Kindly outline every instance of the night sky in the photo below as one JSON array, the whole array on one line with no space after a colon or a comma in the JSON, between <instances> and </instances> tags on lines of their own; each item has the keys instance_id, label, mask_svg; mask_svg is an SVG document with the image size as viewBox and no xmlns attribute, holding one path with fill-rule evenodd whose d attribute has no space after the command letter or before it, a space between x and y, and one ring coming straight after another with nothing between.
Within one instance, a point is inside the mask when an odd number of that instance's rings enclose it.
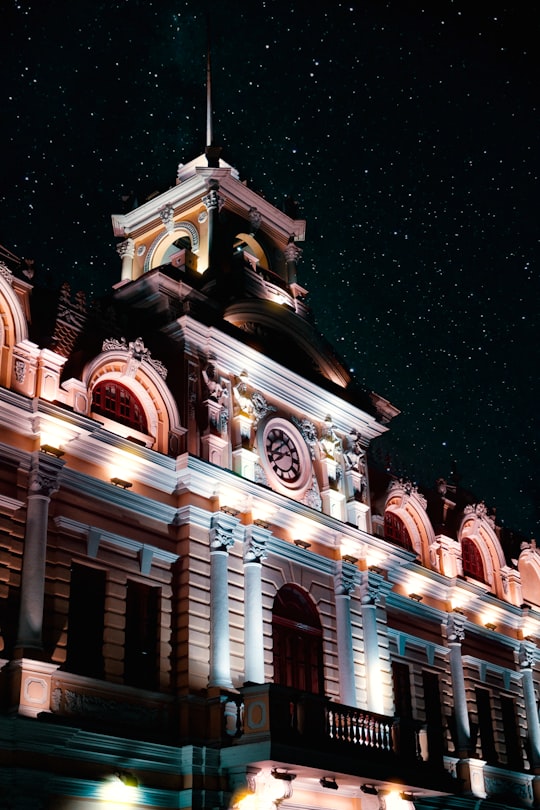
<instances>
[{"instance_id":1,"label":"night sky","mask_svg":"<svg viewBox=\"0 0 540 810\"><path fill-rule=\"evenodd\" d=\"M213 40L214 132L224 156L255 189L279 207L292 194L308 224L299 280L308 290L319 326L363 383L402 409L380 451L396 473L427 484L458 471L461 483L497 511L497 522L534 538L540 509L539 371L538 114L540 12L524 2L332 2L225 0L209 5ZM204 151L206 5L188 0L77 1L3 0L1 20L1 116L0 243L20 257L34 258L37 284L58 285L64 280L94 296L106 292L121 276L109 214L120 211L122 193L134 192L139 201L174 184L177 165Z\"/></svg>"}]
</instances>

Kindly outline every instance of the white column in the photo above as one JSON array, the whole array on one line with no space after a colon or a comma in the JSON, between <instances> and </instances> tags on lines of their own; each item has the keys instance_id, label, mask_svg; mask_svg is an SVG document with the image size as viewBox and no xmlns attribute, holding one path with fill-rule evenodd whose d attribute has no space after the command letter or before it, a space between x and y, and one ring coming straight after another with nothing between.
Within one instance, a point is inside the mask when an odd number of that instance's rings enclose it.
<instances>
[{"instance_id":1,"label":"white column","mask_svg":"<svg viewBox=\"0 0 540 810\"><path fill-rule=\"evenodd\" d=\"M357 707L354 659L350 605L350 597L357 584L356 575L357 569L350 563L338 561L334 580L336 609L340 694L340 702L351 707Z\"/></svg>"},{"instance_id":2,"label":"white column","mask_svg":"<svg viewBox=\"0 0 540 810\"><path fill-rule=\"evenodd\" d=\"M209 687L219 687L228 688L232 687L230 668L229 607L228 584L228 553L234 542L233 531L238 522L236 518L224 513L218 513L213 519L213 523L210 534L210 670Z\"/></svg>"},{"instance_id":3,"label":"white column","mask_svg":"<svg viewBox=\"0 0 540 810\"><path fill-rule=\"evenodd\" d=\"M536 645L529 643L523 642L520 647L519 654L519 662L522 675L522 684L526 715L527 719L528 735L530 750L530 767L534 771L540 768L540 727L537 702L536 697L533 676L533 668L535 659Z\"/></svg>"},{"instance_id":4,"label":"white column","mask_svg":"<svg viewBox=\"0 0 540 810\"><path fill-rule=\"evenodd\" d=\"M263 684L265 679L264 672L264 644L261 576L262 570L262 560L266 558L265 544L271 533L258 526L249 526L246 530L244 546L244 586L245 622L244 630L245 634L244 642L245 682Z\"/></svg>"},{"instance_id":5,"label":"white column","mask_svg":"<svg viewBox=\"0 0 540 810\"><path fill-rule=\"evenodd\" d=\"M51 495L58 489L58 478L64 462L55 457L36 452L33 456L29 480L29 489L22 565L21 594L17 640L16 647L20 652L21 657L33 657L33 653L41 653L43 645L42 640L48 513Z\"/></svg>"},{"instance_id":6,"label":"white column","mask_svg":"<svg viewBox=\"0 0 540 810\"><path fill-rule=\"evenodd\" d=\"M462 758L470 756L471 752L471 736L462 659L461 652L461 644L465 636L464 627L465 619L462 615L455 613L450 613L447 620L447 641L449 648L450 665L453 691L455 720L456 726L456 744L458 756Z\"/></svg>"},{"instance_id":7,"label":"white column","mask_svg":"<svg viewBox=\"0 0 540 810\"><path fill-rule=\"evenodd\" d=\"M383 691L381 681L381 666L377 626L377 603L379 595L378 583L370 582L371 572L364 572L361 588L361 608L364 648L364 655L366 679L367 709L372 712L380 714L384 713Z\"/></svg>"},{"instance_id":8,"label":"white column","mask_svg":"<svg viewBox=\"0 0 540 810\"><path fill-rule=\"evenodd\" d=\"M133 239L129 238L116 245L117 252L122 261L121 281L131 281L133 276L133 262L135 246L135 243Z\"/></svg>"}]
</instances>

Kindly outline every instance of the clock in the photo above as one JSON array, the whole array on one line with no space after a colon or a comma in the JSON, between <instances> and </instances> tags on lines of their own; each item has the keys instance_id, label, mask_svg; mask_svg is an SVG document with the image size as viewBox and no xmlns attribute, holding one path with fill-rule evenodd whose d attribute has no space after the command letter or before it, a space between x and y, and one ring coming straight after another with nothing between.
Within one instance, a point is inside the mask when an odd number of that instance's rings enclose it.
<instances>
[{"instance_id":1,"label":"clock","mask_svg":"<svg viewBox=\"0 0 540 810\"><path fill-rule=\"evenodd\" d=\"M279 418L272 418L264 425L260 439L261 460L270 483L276 488L287 492L304 489L311 478L311 467L309 453L300 432L287 420Z\"/></svg>"}]
</instances>

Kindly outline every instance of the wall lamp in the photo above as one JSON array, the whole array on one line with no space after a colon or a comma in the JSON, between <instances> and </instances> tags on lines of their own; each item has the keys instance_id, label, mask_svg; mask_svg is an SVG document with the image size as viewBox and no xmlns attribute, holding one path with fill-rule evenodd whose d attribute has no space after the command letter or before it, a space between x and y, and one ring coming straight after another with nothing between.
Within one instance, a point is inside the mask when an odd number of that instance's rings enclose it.
<instances>
[{"instance_id":1,"label":"wall lamp","mask_svg":"<svg viewBox=\"0 0 540 810\"><path fill-rule=\"evenodd\" d=\"M423 601L423 596L419 594L415 593L410 593L409 596L410 599L414 601L419 602Z\"/></svg>"},{"instance_id":2,"label":"wall lamp","mask_svg":"<svg viewBox=\"0 0 540 810\"><path fill-rule=\"evenodd\" d=\"M114 477L109 480L113 483L113 485L124 489L125 490L130 488L133 486L132 482L127 481L123 479L116 477Z\"/></svg>"},{"instance_id":3,"label":"wall lamp","mask_svg":"<svg viewBox=\"0 0 540 810\"><path fill-rule=\"evenodd\" d=\"M334 777L328 777L324 776L319 780L322 787L327 789L338 790L338 785Z\"/></svg>"},{"instance_id":4,"label":"wall lamp","mask_svg":"<svg viewBox=\"0 0 540 810\"><path fill-rule=\"evenodd\" d=\"M410 802L414 801L415 795L417 795L411 792L405 791L404 792L400 792L400 799L404 801L408 801Z\"/></svg>"},{"instance_id":5,"label":"wall lamp","mask_svg":"<svg viewBox=\"0 0 540 810\"><path fill-rule=\"evenodd\" d=\"M264 529L268 529L269 527L269 523L259 518L258 518L253 521L253 524L259 527Z\"/></svg>"},{"instance_id":6,"label":"wall lamp","mask_svg":"<svg viewBox=\"0 0 540 810\"><path fill-rule=\"evenodd\" d=\"M311 547L311 543L307 541L300 539L296 539L293 541L296 546L302 548L306 550L310 548Z\"/></svg>"},{"instance_id":7,"label":"wall lamp","mask_svg":"<svg viewBox=\"0 0 540 810\"><path fill-rule=\"evenodd\" d=\"M139 782L137 778L134 774L127 772L119 772L115 774L115 775L120 782L122 782L124 786L128 787L135 788L139 786Z\"/></svg>"},{"instance_id":8,"label":"wall lamp","mask_svg":"<svg viewBox=\"0 0 540 810\"><path fill-rule=\"evenodd\" d=\"M371 565L367 567L369 571L378 575L382 575L384 573L383 569L378 566L375 565Z\"/></svg>"},{"instance_id":9,"label":"wall lamp","mask_svg":"<svg viewBox=\"0 0 540 810\"><path fill-rule=\"evenodd\" d=\"M289 782L293 781L296 777L296 774L288 771L281 771L277 769L273 769L270 774L276 779L283 780Z\"/></svg>"},{"instance_id":10,"label":"wall lamp","mask_svg":"<svg viewBox=\"0 0 540 810\"><path fill-rule=\"evenodd\" d=\"M60 458L64 455L64 451L51 445L47 444L43 444L40 449L44 453L55 457Z\"/></svg>"},{"instance_id":11,"label":"wall lamp","mask_svg":"<svg viewBox=\"0 0 540 810\"><path fill-rule=\"evenodd\" d=\"M486 629L494 631L497 627L497 625L491 622L488 622L484 625Z\"/></svg>"},{"instance_id":12,"label":"wall lamp","mask_svg":"<svg viewBox=\"0 0 540 810\"><path fill-rule=\"evenodd\" d=\"M378 795L378 791L377 787L373 785L364 784L360 786L361 791L365 794L370 795Z\"/></svg>"},{"instance_id":13,"label":"wall lamp","mask_svg":"<svg viewBox=\"0 0 540 810\"><path fill-rule=\"evenodd\" d=\"M358 558L348 554L344 554L346 555L342 555L342 560L351 564L355 564L358 562Z\"/></svg>"},{"instance_id":14,"label":"wall lamp","mask_svg":"<svg viewBox=\"0 0 540 810\"><path fill-rule=\"evenodd\" d=\"M240 515L240 510L237 509L233 507L224 505L225 506L220 506L220 511L231 516L236 517L239 513Z\"/></svg>"}]
</instances>

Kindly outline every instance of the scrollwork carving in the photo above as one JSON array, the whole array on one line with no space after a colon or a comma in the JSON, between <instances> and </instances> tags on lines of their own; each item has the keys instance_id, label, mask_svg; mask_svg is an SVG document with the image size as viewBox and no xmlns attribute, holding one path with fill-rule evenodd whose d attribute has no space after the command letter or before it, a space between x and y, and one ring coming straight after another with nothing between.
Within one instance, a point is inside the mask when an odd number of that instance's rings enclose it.
<instances>
[{"instance_id":1,"label":"scrollwork carving","mask_svg":"<svg viewBox=\"0 0 540 810\"><path fill-rule=\"evenodd\" d=\"M210 547L212 551L228 551L234 544L235 540L233 534L233 524L218 518L214 520L214 524L210 531Z\"/></svg>"},{"instance_id":2,"label":"scrollwork carving","mask_svg":"<svg viewBox=\"0 0 540 810\"><path fill-rule=\"evenodd\" d=\"M451 643L457 643L461 644L465 638L465 617L458 613L452 613L448 615L446 626L447 640Z\"/></svg>"}]
</instances>

